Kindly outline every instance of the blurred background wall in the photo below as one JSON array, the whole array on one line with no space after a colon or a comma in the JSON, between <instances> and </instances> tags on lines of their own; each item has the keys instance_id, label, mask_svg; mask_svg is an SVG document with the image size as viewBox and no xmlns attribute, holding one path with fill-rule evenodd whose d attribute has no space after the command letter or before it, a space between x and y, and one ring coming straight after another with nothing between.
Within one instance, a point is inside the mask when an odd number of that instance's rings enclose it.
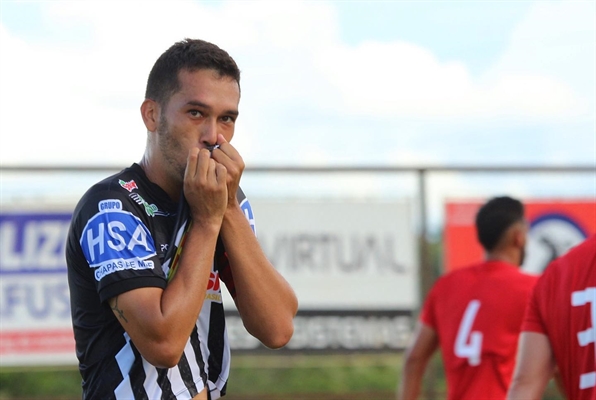
<instances>
[{"instance_id":1,"label":"blurred background wall","mask_svg":"<svg viewBox=\"0 0 596 400\"><path fill-rule=\"evenodd\" d=\"M254 214L246 216L253 220L258 238L269 258L296 290L300 304L294 337L286 348L272 353L245 332L228 294L224 291L232 349L240 364L268 356L276 357L282 364L299 364L296 358L334 356L338 367L357 356L368 357L355 363L379 367L392 355L390 370L396 385L400 353L406 347L425 293L440 274L481 260L484 256L476 241L473 222L477 208L489 197L503 195L517 197L525 203L530 230L526 261L522 267L528 273L539 274L551 259L562 254L596 230L596 199L591 194L596 176L593 166L575 166L379 167L247 167L241 184L251 203ZM100 178L117 171L112 167L3 167L0 225L0 366L6 371L44 367L71 370L76 366L68 302L64 245L72 210L86 188ZM440 359L433 376L431 367L429 388L436 387L440 374ZM375 389L352 389L345 383L332 390L348 393ZM386 396L390 393L385 382L377 389Z\"/></svg>"}]
</instances>

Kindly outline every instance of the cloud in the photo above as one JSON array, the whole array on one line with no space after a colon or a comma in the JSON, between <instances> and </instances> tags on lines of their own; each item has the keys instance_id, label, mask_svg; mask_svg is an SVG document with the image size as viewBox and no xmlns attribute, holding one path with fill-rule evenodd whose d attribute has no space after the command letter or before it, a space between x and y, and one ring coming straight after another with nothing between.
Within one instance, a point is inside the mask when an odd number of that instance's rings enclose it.
<instances>
[{"instance_id":1,"label":"cloud","mask_svg":"<svg viewBox=\"0 0 596 400\"><path fill-rule=\"evenodd\" d=\"M508 47L487 75L524 74L539 74L562 79L577 94L581 95L583 101L594 101L594 76L596 48L595 23L596 3L584 1L544 1L534 3L525 19L515 27L511 33Z\"/></svg>"},{"instance_id":2,"label":"cloud","mask_svg":"<svg viewBox=\"0 0 596 400\"><path fill-rule=\"evenodd\" d=\"M456 119L468 117L483 118L493 117L524 116L530 118L549 118L562 115L574 115L578 110L578 103L572 90L566 85L549 76L513 73L502 74L490 82L475 82L462 62L439 62L429 50L407 43L365 43L355 48L334 47L322 62L322 68L329 81L333 82L350 111L364 115L442 118Z\"/></svg>"},{"instance_id":3,"label":"cloud","mask_svg":"<svg viewBox=\"0 0 596 400\"><path fill-rule=\"evenodd\" d=\"M39 3L48 33L68 29L70 41L61 33L59 42L40 35L28 35L26 40L0 25L0 47L5 61L0 67L2 117L0 124L3 163L50 163L94 164L129 163L131 156L140 158L144 144L144 130L138 109L143 99L146 78L155 59L174 42L185 37L198 37L215 42L235 56L245 73L246 87L254 86L256 90L245 90L248 115L251 109L250 103L289 101L300 94L300 84L286 86L283 91L268 82L270 74L288 68L284 55L298 52L298 46L309 47L301 39L309 35L314 38L314 29L305 30L311 24L321 25L328 20L329 7L296 2L289 10L276 2L230 2L216 8L189 1L61 2ZM238 134L235 143L242 145L243 135ZM79 35L89 39L82 43L76 40ZM247 117L247 126L250 130L251 117ZM300 75L295 65L292 73Z\"/></svg>"},{"instance_id":4,"label":"cloud","mask_svg":"<svg viewBox=\"0 0 596 400\"><path fill-rule=\"evenodd\" d=\"M2 163L116 164L126 165L141 158L145 133L139 114L146 78L154 61L170 44L184 37L199 37L215 42L232 54L243 70L241 114L234 142L246 159L272 163L337 162L390 163L397 152L405 160L446 160L453 153L430 138L440 120L441 130L475 129L485 124L550 123L581 117L593 120L594 83L582 90L575 80L589 74L583 66L578 77L572 65L563 59L573 49L573 63L590 62L593 71L594 52L567 46L594 29L593 21L585 16L585 8L565 2L551 5L539 2L511 35L511 44L495 66L480 77L472 77L463 61L440 61L429 48L402 41L362 42L353 47L341 41L335 2L271 2L267 1L204 3L185 1L59 2L38 3L46 29L43 34L22 36L0 24L0 46L4 60L0 66L0 135ZM565 15L565 23L553 24L556 15ZM400 132L408 132L409 138L395 138ZM536 43L538 37L552 45ZM558 52L553 43L563 46ZM552 62L556 67L543 67Z\"/></svg>"}]
</instances>

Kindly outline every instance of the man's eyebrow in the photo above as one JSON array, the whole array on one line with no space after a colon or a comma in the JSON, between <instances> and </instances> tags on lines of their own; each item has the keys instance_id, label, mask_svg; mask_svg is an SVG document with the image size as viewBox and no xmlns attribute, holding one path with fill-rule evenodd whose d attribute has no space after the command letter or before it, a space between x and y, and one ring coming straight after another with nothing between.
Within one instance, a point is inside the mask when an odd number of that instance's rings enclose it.
<instances>
[{"instance_id":1,"label":"man's eyebrow","mask_svg":"<svg viewBox=\"0 0 596 400\"><path fill-rule=\"evenodd\" d=\"M189 106L194 106L204 108L210 110L212 110L210 106L206 104L196 100L191 100L186 103ZM227 110L223 113L229 115L237 116L239 115L239 111L235 109L230 109L232 110Z\"/></svg>"}]
</instances>

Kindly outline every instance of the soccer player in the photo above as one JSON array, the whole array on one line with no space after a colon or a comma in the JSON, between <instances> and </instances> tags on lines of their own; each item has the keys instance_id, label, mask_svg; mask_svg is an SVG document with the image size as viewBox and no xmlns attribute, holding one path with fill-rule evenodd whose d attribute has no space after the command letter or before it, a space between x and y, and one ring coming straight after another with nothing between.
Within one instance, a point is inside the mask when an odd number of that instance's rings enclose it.
<instances>
[{"instance_id":1,"label":"soccer player","mask_svg":"<svg viewBox=\"0 0 596 400\"><path fill-rule=\"evenodd\" d=\"M219 46L200 40L186 39L174 44L159 57L149 74L145 97L139 110L147 131L145 153L140 161L92 186L84 195L75 208L67 242L66 253L73 325L84 400L126 399L214 400L225 394L230 364L230 347L227 339L220 281L226 284L247 330L269 348L283 347L293 335L293 319L297 310L297 299L291 287L269 262L255 237L252 209L239 184L244 167L242 158L231 142L239 113L240 73L235 61Z\"/></svg>"},{"instance_id":2,"label":"soccer player","mask_svg":"<svg viewBox=\"0 0 596 400\"><path fill-rule=\"evenodd\" d=\"M527 231L523 205L520 201L509 197L496 197L491 199L479 209L475 222L478 240L487 252L486 261L448 273L437 280L425 300L412 342L407 350L398 393L398 399L409 400L418 398L423 375L429 360L436 349L440 347L447 379L448 399L458 400L505 399L513 372L518 339L524 312L529 296L537 278L519 271L519 267L523 262Z\"/></svg>"},{"instance_id":3,"label":"soccer player","mask_svg":"<svg viewBox=\"0 0 596 400\"><path fill-rule=\"evenodd\" d=\"M575 400L596 400L596 354L595 350L596 330L596 235L593 235L567 253L550 263L541 276L532 295L523 324L515 374L508 396L509 400L525 400L540 399L547 383L556 367L567 398Z\"/></svg>"}]
</instances>

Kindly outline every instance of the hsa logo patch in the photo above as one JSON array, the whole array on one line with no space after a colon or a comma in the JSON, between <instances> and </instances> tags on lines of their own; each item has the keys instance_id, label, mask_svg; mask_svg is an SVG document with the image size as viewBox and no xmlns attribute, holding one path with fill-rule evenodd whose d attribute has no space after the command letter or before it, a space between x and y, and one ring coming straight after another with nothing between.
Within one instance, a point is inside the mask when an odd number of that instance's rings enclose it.
<instances>
[{"instance_id":1,"label":"hsa logo patch","mask_svg":"<svg viewBox=\"0 0 596 400\"><path fill-rule=\"evenodd\" d=\"M145 261L156 254L155 244L148 229L140 219L131 213L123 210L121 201L117 199L110 199L98 202L99 212L89 220L83 230L80 245L90 267L99 269L96 273L96 279L100 280L105 275L118 271L129 269L148 269L153 268L153 262Z\"/></svg>"}]
</instances>

